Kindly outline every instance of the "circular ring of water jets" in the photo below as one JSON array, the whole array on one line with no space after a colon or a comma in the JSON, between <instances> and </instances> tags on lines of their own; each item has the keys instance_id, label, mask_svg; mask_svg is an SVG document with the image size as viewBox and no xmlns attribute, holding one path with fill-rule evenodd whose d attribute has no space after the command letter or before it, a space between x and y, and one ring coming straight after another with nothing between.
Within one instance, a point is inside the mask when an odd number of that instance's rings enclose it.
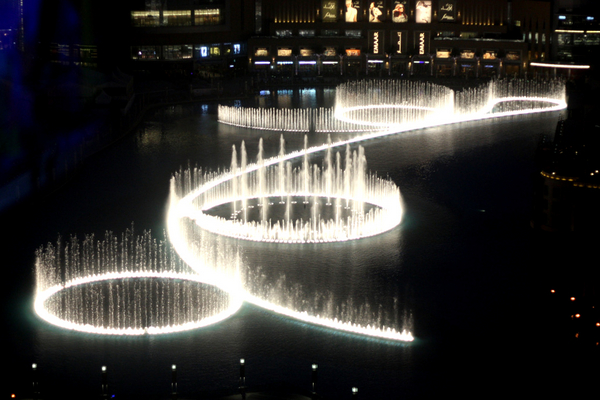
<instances>
[{"instance_id":1,"label":"circular ring of water jets","mask_svg":"<svg viewBox=\"0 0 600 400\"><path fill-rule=\"evenodd\" d=\"M89 235L81 242L74 236L65 244L60 238L55 245L50 243L36 252L36 293L34 308L38 316L52 324L67 329L89 333L115 335L138 335L174 333L206 326L222 321L236 312L242 305L242 299L231 285L222 280L215 279L217 273L195 273L182 261L168 242L152 239L150 231L135 237L131 229L118 238L108 231L103 240L95 240L93 235Z\"/></svg>"},{"instance_id":2,"label":"circular ring of water jets","mask_svg":"<svg viewBox=\"0 0 600 400\"><path fill-rule=\"evenodd\" d=\"M231 170L219 177L219 184L212 181L212 176L206 177L198 190L178 201L178 213L195 221L202 229L217 234L246 240L285 243L320 243L353 240L380 234L392 229L400 224L402 217L402 206L400 190L391 180L379 178L366 172L366 160L363 147L353 151L347 145L343 163L339 151L334 155L331 148L327 147L321 169L317 164L309 165L306 147L301 166L293 168L291 163L284 160L285 143L282 135L280 142L280 158L265 161L262 157L262 139L259 144L257 164L247 165L247 157L243 144L240 164L238 164L235 146L233 150ZM230 218L223 216L223 206L230 207ZM220 214L213 211L220 209Z\"/></svg>"},{"instance_id":3,"label":"circular ring of water jets","mask_svg":"<svg viewBox=\"0 0 600 400\"><path fill-rule=\"evenodd\" d=\"M37 294L34 306L36 313L49 323L67 329L89 333L115 335L140 335L174 333L212 325L229 317L239 309L241 302L234 302L228 293L211 285L206 285L198 274L159 273L139 271L135 272L114 273L78 278L50 288Z\"/></svg>"},{"instance_id":4,"label":"circular ring of water jets","mask_svg":"<svg viewBox=\"0 0 600 400\"><path fill-rule=\"evenodd\" d=\"M119 242L111 233L98 244L88 236L81 247L73 237L66 247L49 245L37 252L35 309L39 316L51 323L69 329L102 334L133 335L176 332L206 326L225 319L237 311L244 300L281 314L311 323L339 330L394 340L410 341L414 339L410 332L381 327L363 326L351 321L300 312L252 295L242 288L240 248L220 239L224 235L242 239L294 243L310 243L356 239L384 232L398 225L403 217L400 191L393 182L367 174L363 149L351 152L348 144L403 131L437 125L535 112L560 110L566 107L564 83L502 80L475 89L458 92L435 84L409 81L373 81L345 83L337 88L335 117L343 124L322 123L324 127L344 130L351 124L368 125L388 130L308 148L306 137L304 150L286 154L282 137L279 157L264 160L261 141L256 164L248 164L243 142L239 163L234 146L230 172L208 173L198 170L183 170L171 179L171 192L167 223L170 243L153 241L148 233L136 240L129 230ZM311 211L308 221L294 219L291 214L297 204L310 205ZM308 154L325 151L326 155L322 167L308 164ZM268 208L276 203L285 210L283 217L273 223ZM210 212L227 204L232 208L230 220ZM320 218L319 207L335 209L333 218ZM247 218L254 200L260 209L260 217ZM333 155L331 148L346 145L343 169L340 152ZM308 122L308 130L317 125L311 113L301 113ZM289 160L301 158L301 166L293 168ZM261 124L260 119L252 118L246 125ZM349 210L347 215L335 214L343 208Z\"/></svg>"}]
</instances>

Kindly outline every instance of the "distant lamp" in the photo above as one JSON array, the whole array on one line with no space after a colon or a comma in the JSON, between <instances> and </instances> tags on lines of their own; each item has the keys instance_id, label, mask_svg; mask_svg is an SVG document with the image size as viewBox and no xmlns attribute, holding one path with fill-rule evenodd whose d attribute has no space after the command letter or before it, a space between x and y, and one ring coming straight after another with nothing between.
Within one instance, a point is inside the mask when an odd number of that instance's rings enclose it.
<instances>
[{"instance_id":1,"label":"distant lamp","mask_svg":"<svg viewBox=\"0 0 600 400\"><path fill-rule=\"evenodd\" d=\"M245 370L245 359L241 358L240 361L240 372L239 383L238 387L242 396L242 400L246 400L246 391Z\"/></svg>"},{"instance_id":2,"label":"distant lamp","mask_svg":"<svg viewBox=\"0 0 600 400\"><path fill-rule=\"evenodd\" d=\"M102 374L102 397L103 399L107 399L108 397L108 389L107 372L107 368L106 366L102 366L101 368Z\"/></svg>"},{"instance_id":3,"label":"distant lamp","mask_svg":"<svg viewBox=\"0 0 600 400\"><path fill-rule=\"evenodd\" d=\"M171 398L172 400L176 400L177 398L177 390L178 392L177 383L177 376L176 365L172 364L172 373L171 392Z\"/></svg>"},{"instance_id":4,"label":"distant lamp","mask_svg":"<svg viewBox=\"0 0 600 400\"><path fill-rule=\"evenodd\" d=\"M33 394L33 398L34 400L39 398L40 397L39 386L37 368L37 363L32 363L32 380ZM14 394L10 397L15 398Z\"/></svg>"},{"instance_id":5,"label":"distant lamp","mask_svg":"<svg viewBox=\"0 0 600 400\"><path fill-rule=\"evenodd\" d=\"M316 393L317 373L318 366L317 364L312 364L312 380L311 378L312 394L315 395Z\"/></svg>"}]
</instances>

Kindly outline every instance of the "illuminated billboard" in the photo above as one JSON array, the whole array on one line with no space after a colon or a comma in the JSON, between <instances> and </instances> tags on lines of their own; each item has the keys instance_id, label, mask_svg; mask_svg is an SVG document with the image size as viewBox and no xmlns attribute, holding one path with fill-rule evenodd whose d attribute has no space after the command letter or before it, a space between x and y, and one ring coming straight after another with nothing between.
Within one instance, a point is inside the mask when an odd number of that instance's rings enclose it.
<instances>
[{"instance_id":1,"label":"illuminated billboard","mask_svg":"<svg viewBox=\"0 0 600 400\"><path fill-rule=\"evenodd\" d=\"M418 55L425 55L429 54L430 32L426 31L422 31L420 32L414 32L415 45L415 49Z\"/></svg>"},{"instance_id":2,"label":"illuminated billboard","mask_svg":"<svg viewBox=\"0 0 600 400\"><path fill-rule=\"evenodd\" d=\"M401 23L408 22L408 10L409 6L408 4L408 0L394 0L393 5L394 7L392 11L392 22L397 23Z\"/></svg>"},{"instance_id":3,"label":"illuminated billboard","mask_svg":"<svg viewBox=\"0 0 600 400\"><path fill-rule=\"evenodd\" d=\"M432 0L419 0L416 4L415 22L420 23L431 23L432 13Z\"/></svg>"},{"instance_id":4,"label":"illuminated billboard","mask_svg":"<svg viewBox=\"0 0 600 400\"><path fill-rule=\"evenodd\" d=\"M384 54L384 31L369 31L369 54Z\"/></svg>"},{"instance_id":5,"label":"illuminated billboard","mask_svg":"<svg viewBox=\"0 0 600 400\"><path fill-rule=\"evenodd\" d=\"M369 16L369 22L383 22L384 18L385 18L384 9L384 4L383 0L379 0L375 1L371 1L370 3L368 12Z\"/></svg>"},{"instance_id":6,"label":"illuminated billboard","mask_svg":"<svg viewBox=\"0 0 600 400\"><path fill-rule=\"evenodd\" d=\"M291 56L292 54L292 49L290 48L278 48L277 55L280 56Z\"/></svg>"},{"instance_id":7,"label":"illuminated billboard","mask_svg":"<svg viewBox=\"0 0 600 400\"><path fill-rule=\"evenodd\" d=\"M313 55L313 49L309 48L301 48L299 53L301 57L308 57Z\"/></svg>"},{"instance_id":8,"label":"illuminated billboard","mask_svg":"<svg viewBox=\"0 0 600 400\"><path fill-rule=\"evenodd\" d=\"M345 3L346 10L345 13L345 22L356 22L361 20L361 15L362 13L361 8L361 4L360 0L346 0Z\"/></svg>"},{"instance_id":9,"label":"illuminated billboard","mask_svg":"<svg viewBox=\"0 0 600 400\"><path fill-rule=\"evenodd\" d=\"M336 48L335 47L327 46L324 48L323 55L326 56L336 56L337 54Z\"/></svg>"},{"instance_id":10,"label":"illuminated billboard","mask_svg":"<svg viewBox=\"0 0 600 400\"><path fill-rule=\"evenodd\" d=\"M468 50L461 50L460 53L460 58L465 59L474 59L475 57L475 51L470 49L466 49Z\"/></svg>"},{"instance_id":11,"label":"illuminated billboard","mask_svg":"<svg viewBox=\"0 0 600 400\"><path fill-rule=\"evenodd\" d=\"M456 7L455 0L440 0L439 5L438 22L456 22Z\"/></svg>"},{"instance_id":12,"label":"illuminated billboard","mask_svg":"<svg viewBox=\"0 0 600 400\"><path fill-rule=\"evenodd\" d=\"M483 54L483 59L486 60L493 60L497 59L497 52L494 50L485 50Z\"/></svg>"},{"instance_id":13,"label":"illuminated billboard","mask_svg":"<svg viewBox=\"0 0 600 400\"><path fill-rule=\"evenodd\" d=\"M438 48L436 51L436 58L449 58L451 57L452 49L446 48Z\"/></svg>"},{"instance_id":14,"label":"illuminated billboard","mask_svg":"<svg viewBox=\"0 0 600 400\"><path fill-rule=\"evenodd\" d=\"M361 50L359 49L351 48L345 50L347 56L357 57L361 55Z\"/></svg>"},{"instance_id":15,"label":"illuminated billboard","mask_svg":"<svg viewBox=\"0 0 600 400\"><path fill-rule=\"evenodd\" d=\"M338 8L338 4L337 0L322 0L322 22L336 22L337 20Z\"/></svg>"},{"instance_id":16,"label":"illuminated billboard","mask_svg":"<svg viewBox=\"0 0 600 400\"><path fill-rule=\"evenodd\" d=\"M268 49L264 47L260 47L255 49L255 56L268 56L269 54Z\"/></svg>"},{"instance_id":17,"label":"illuminated billboard","mask_svg":"<svg viewBox=\"0 0 600 400\"><path fill-rule=\"evenodd\" d=\"M393 54L399 55L406 53L407 43L406 45L407 31L391 31L391 41Z\"/></svg>"},{"instance_id":18,"label":"illuminated billboard","mask_svg":"<svg viewBox=\"0 0 600 400\"><path fill-rule=\"evenodd\" d=\"M506 60L511 61L520 61L521 57L521 52L519 51L507 51L506 54Z\"/></svg>"}]
</instances>

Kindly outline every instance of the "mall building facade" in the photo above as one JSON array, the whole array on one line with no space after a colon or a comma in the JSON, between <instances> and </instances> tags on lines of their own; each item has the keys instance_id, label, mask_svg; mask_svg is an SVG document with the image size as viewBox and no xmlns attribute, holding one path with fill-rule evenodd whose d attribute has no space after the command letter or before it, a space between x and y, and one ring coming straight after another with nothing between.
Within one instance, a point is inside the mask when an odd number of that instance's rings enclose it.
<instances>
[{"instance_id":1,"label":"mall building facade","mask_svg":"<svg viewBox=\"0 0 600 400\"><path fill-rule=\"evenodd\" d=\"M252 71L280 75L324 76L345 75L405 76L409 75L478 77L483 76L523 76L531 59L544 60L549 56L551 26L550 3L542 1L472 0L381 0L377 1L359 0L313 0L300 5L295 2L278 1L263 11L262 34L254 36L248 41L249 66ZM537 12L529 12L532 6Z\"/></svg>"},{"instance_id":2,"label":"mall building facade","mask_svg":"<svg viewBox=\"0 0 600 400\"><path fill-rule=\"evenodd\" d=\"M127 41L131 71L167 70L176 73L249 73L261 76L288 78L302 77L379 76L489 77L494 76L530 76L551 71L551 69L534 67L555 60L558 37L555 32L558 15L548 0L302 0L144 0L130 6L130 27Z\"/></svg>"}]
</instances>

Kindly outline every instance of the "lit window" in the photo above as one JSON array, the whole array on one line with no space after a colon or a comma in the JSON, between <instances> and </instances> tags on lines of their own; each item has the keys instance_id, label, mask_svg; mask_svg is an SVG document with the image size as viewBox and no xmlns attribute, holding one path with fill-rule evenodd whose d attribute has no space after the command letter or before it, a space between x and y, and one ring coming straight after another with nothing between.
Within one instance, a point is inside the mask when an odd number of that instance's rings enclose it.
<instances>
[{"instance_id":1,"label":"lit window","mask_svg":"<svg viewBox=\"0 0 600 400\"><path fill-rule=\"evenodd\" d=\"M131 14L132 25L135 27L148 27L159 26L160 19L160 15L159 11L132 11Z\"/></svg>"},{"instance_id":2,"label":"lit window","mask_svg":"<svg viewBox=\"0 0 600 400\"><path fill-rule=\"evenodd\" d=\"M223 22L221 10L219 9L198 9L194 11L194 24L199 26L200 25L217 25Z\"/></svg>"},{"instance_id":3,"label":"lit window","mask_svg":"<svg viewBox=\"0 0 600 400\"><path fill-rule=\"evenodd\" d=\"M191 10L173 10L171 11L163 11L163 17L162 26L191 26Z\"/></svg>"},{"instance_id":4,"label":"lit window","mask_svg":"<svg viewBox=\"0 0 600 400\"><path fill-rule=\"evenodd\" d=\"M187 59L191 58L192 54L192 45L164 45L163 48L163 58L166 60L176 60Z\"/></svg>"}]
</instances>

